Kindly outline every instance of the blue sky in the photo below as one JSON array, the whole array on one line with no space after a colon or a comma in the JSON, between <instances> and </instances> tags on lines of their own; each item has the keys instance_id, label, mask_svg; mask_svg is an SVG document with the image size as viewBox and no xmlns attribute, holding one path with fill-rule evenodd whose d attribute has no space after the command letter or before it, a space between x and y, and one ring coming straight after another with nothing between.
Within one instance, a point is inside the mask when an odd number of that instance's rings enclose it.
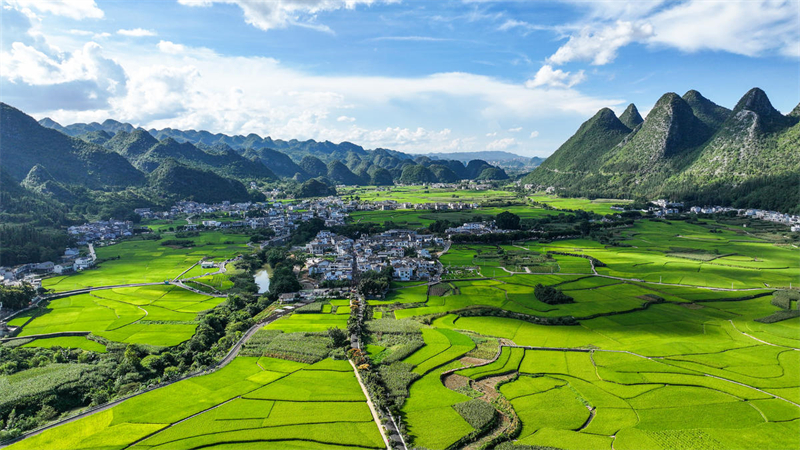
<instances>
[{"instance_id":1,"label":"blue sky","mask_svg":"<svg viewBox=\"0 0 800 450\"><path fill-rule=\"evenodd\" d=\"M547 156L602 106L620 112L632 101L644 115L663 93L696 89L715 102L730 108L750 87L763 87L777 109L788 113L800 100L800 3L796 1L754 1L724 2L701 0L631 2L611 1L496 2L492 1L268 0L55 1L3 0L0 65L0 99L38 118L49 116L64 124L113 118L146 127L192 128L232 134L254 133L285 139L349 140L368 148L384 147L415 153L454 151L504 150L527 156Z\"/></svg>"}]
</instances>

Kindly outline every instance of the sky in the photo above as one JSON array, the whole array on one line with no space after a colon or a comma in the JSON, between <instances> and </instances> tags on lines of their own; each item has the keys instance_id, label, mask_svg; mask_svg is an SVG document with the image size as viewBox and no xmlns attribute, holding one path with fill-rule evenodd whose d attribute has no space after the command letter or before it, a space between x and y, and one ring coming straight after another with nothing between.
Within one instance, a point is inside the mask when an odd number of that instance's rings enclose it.
<instances>
[{"instance_id":1,"label":"sky","mask_svg":"<svg viewBox=\"0 0 800 450\"><path fill-rule=\"evenodd\" d=\"M0 99L38 119L50 117L63 125L111 118L147 128L203 129L226 134L255 134L283 139L350 141L368 148L384 147L411 153L500 150L527 156L548 156L600 108L609 107L619 114L633 101L644 116L663 93L697 90L716 103L731 108L752 86L764 89L777 109L787 114L800 102L800 1L752 0L596 1L230 0L95 1L91 0L0 0Z\"/></svg>"}]
</instances>

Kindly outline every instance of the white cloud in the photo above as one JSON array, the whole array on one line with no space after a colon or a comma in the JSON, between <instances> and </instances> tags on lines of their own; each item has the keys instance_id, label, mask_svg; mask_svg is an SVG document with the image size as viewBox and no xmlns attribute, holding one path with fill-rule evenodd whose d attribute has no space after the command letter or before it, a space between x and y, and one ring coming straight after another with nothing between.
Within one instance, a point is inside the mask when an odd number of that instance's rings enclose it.
<instances>
[{"instance_id":1,"label":"white cloud","mask_svg":"<svg viewBox=\"0 0 800 450\"><path fill-rule=\"evenodd\" d=\"M523 128L521 127L516 127L508 130L509 132L516 133L522 131Z\"/></svg>"},{"instance_id":2,"label":"white cloud","mask_svg":"<svg viewBox=\"0 0 800 450\"><path fill-rule=\"evenodd\" d=\"M623 100L591 97L569 88L533 88L488 76L457 72L412 77L316 75L290 68L272 58L223 56L209 49L191 47L168 41L160 41L154 53L150 44L111 41L108 45L124 70L113 76L92 76L92 88L97 91L100 78L119 80L120 88L114 95L105 94L98 100L74 106L66 102L43 101L33 104L25 100L25 82L58 82L59 69L50 69L47 55L40 61L14 73L13 84L4 82L9 71L4 57L2 79L5 99L15 99L12 104L40 117L47 115L62 123L102 120L110 117L148 128L202 129L229 134L256 133L284 139L348 140L369 147L384 147L413 152L482 150L491 139L475 132L482 124L517 123L556 116L589 116L603 106L619 107ZM441 117L458 117L459 131L455 136ZM413 106L414 112L397 110L400 103ZM339 121L338 117L359 117L359 122ZM443 125L429 129L420 125L437 122Z\"/></svg>"},{"instance_id":3,"label":"white cloud","mask_svg":"<svg viewBox=\"0 0 800 450\"><path fill-rule=\"evenodd\" d=\"M354 122L356 119L353 117L346 116L342 115L343 116L339 116L337 119L338 122Z\"/></svg>"},{"instance_id":4,"label":"white cloud","mask_svg":"<svg viewBox=\"0 0 800 450\"><path fill-rule=\"evenodd\" d=\"M186 52L186 48L183 44L178 44L168 41L161 40L157 45L158 48L161 52L171 54L178 54Z\"/></svg>"},{"instance_id":5,"label":"white cloud","mask_svg":"<svg viewBox=\"0 0 800 450\"><path fill-rule=\"evenodd\" d=\"M108 106L111 98L126 95L127 76L123 68L114 61L105 57L100 45L94 42L87 43L81 48L71 53L49 54L46 48L39 48L14 41L9 52L1 52L0 57L4 62L0 67L5 98L9 101L22 105L31 105L35 108L42 104L54 106L69 105L76 110L94 109Z\"/></svg>"},{"instance_id":6,"label":"white cloud","mask_svg":"<svg viewBox=\"0 0 800 450\"><path fill-rule=\"evenodd\" d=\"M543 86L557 88L570 88L577 84L583 82L586 78L584 71L582 70L575 73L567 72L560 69L553 69L551 65L544 65L539 70L533 79L527 81L526 86L530 88L535 88Z\"/></svg>"},{"instance_id":7,"label":"white cloud","mask_svg":"<svg viewBox=\"0 0 800 450\"><path fill-rule=\"evenodd\" d=\"M87 18L99 19L104 17L103 11L98 8L94 0L5 0L14 8L20 10L35 10L41 13L47 13L66 17L77 20L81 20Z\"/></svg>"},{"instance_id":8,"label":"white cloud","mask_svg":"<svg viewBox=\"0 0 800 450\"><path fill-rule=\"evenodd\" d=\"M781 0L724 1L690 0L668 2L663 0L640 2L602 1L588 2L573 0L582 10L589 9L590 13L584 21L579 32L571 35L567 43L548 59L549 63L558 65L573 61L588 61L595 65L602 65L613 62L619 49L634 42L648 45L675 48L686 52L709 51L721 51L754 57L778 53L790 57L800 57L800 2Z\"/></svg>"},{"instance_id":9,"label":"white cloud","mask_svg":"<svg viewBox=\"0 0 800 450\"><path fill-rule=\"evenodd\" d=\"M614 25L604 26L598 30L588 26L583 28L579 34L571 36L567 43L558 49L558 51L546 60L550 63L558 65L573 61L589 61L594 65L604 65L612 62L616 57L618 49L635 41L644 39L653 35L653 27L650 23L636 24L626 21L617 21Z\"/></svg>"},{"instance_id":10,"label":"white cloud","mask_svg":"<svg viewBox=\"0 0 800 450\"><path fill-rule=\"evenodd\" d=\"M130 37L146 37L155 36L158 34L154 31L141 28L136 28L134 29L119 29L117 32L118 34Z\"/></svg>"},{"instance_id":11,"label":"white cloud","mask_svg":"<svg viewBox=\"0 0 800 450\"><path fill-rule=\"evenodd\" d=\"M539 136L539 132L537 131L533 131L530 133L530 137L531 139L536 138Z\"/></svg>"},{"instance_id":12,"label":"white cloud","mask_svg":"<svg viewBox=\"0 0 800 450\"><path fill-rule=\"evenodd\" d=\"M91 36L96 33L91 31L76 29L72 29L68 31L70 34L82 36Z\"/></svg>"},{"instance_id":13,"label":"white cloud","mask_svg":"<svg viewBox=\"0 0 800 450\"><path fill-rule=\"evenodd\" d=\"M486 134L486 137L493 137L497 135L499 133L495 132L491 132Z\"/></svg>"},{"instance_id":14,"label":"white cloud","mask_svg":"<svg viewBox=\"0 0 800 450\"><path fill-rule=\"evenodd\" d=\"M518 145L514 138L504 138L490 142L486 147L486 150L504 150L510 147Z\"/></svg>"},{"instance_id":15,"label":"white cloud","mask_svg":"<svg viewBox=\"0 0 800 450\"><path fill-rule=\"evenodd\" d=\"M290 25L306 27L320 31L332 32L327 26L314 23L317 13L342 9L353 9L360 4L370 5L377 0L177 0L182 4L190 6L209 6L215 3L222 3L235 4L242 9L246 22L264 31L277 28L285 28Z\"/></svg>"},{"instance_id":16,"label":"white cloud","mask_svg":"<svg viewBox=\"0 0 800 450\"><path fill-rule=\"evenodd\" d=\"M670 46L689 52L704 50L724 51L749 56L760 56L773 49L788 56L800 56L800 3L796 1L776 1L772 0L729 2L712 2L695 0L683 3L656 13L649 18L656 32L648 42Z\"/></svg>"}]
</instances>

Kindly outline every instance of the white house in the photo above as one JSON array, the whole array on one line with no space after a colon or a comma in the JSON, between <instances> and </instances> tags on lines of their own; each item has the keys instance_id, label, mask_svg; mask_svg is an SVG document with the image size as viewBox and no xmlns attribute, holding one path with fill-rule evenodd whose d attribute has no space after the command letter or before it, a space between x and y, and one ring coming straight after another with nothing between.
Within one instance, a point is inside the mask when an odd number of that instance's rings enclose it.
<instances>
[{"instance_id":1,"label":"white house","mask_svg":"<svg viewBox=\"0 0 800 450\"><path fill-rule=\"evenodd\" d=\"M394 276L402 281L408 281L412 278L413 274L413 268L408 266L400 266L394 268Z\"/></svg>"}]
</instances>

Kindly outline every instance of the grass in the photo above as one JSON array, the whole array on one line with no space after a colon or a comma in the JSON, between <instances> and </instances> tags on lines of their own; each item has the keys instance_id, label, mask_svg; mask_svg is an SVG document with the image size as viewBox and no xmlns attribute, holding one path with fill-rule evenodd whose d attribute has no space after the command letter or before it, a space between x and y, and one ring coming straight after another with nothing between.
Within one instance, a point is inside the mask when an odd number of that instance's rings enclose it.
<instances>
[{"instance_id":1,"label":"grass","mask_svg":"<svg viewBox=\"0 0 800 450\"><path fill-rule=\"evenodd\" d=\"M23 327L20 336L27 336L68 331L86 331L113 341L164 346L172 346L189 339L193 335L197 325L193 322L198 313L213 308L225 299L200 295L177 287L156 285L130 288L120 288L99 291L53 300L35 317Z\"/></svg>"}]
</instances>

